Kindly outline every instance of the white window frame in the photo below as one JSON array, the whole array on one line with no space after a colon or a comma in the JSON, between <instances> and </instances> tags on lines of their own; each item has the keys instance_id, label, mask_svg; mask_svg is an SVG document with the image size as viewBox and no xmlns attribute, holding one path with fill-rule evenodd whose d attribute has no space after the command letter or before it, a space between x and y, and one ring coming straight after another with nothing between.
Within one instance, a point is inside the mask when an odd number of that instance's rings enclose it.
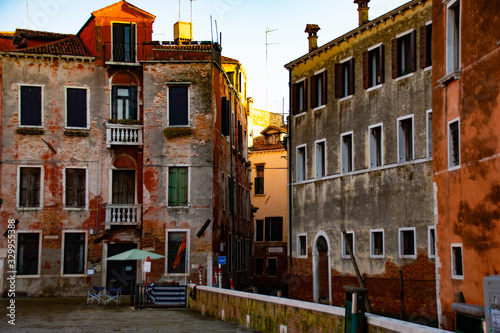
<instances>
[{"instance_id":1,"label":"white window frame","mask_svg":"<svg viewBox=\"0 0 500 333\"><path fill-rule=\"evenodd\" d=\"M321 178L326 176L327 163L326 156L326 139L322 139L320 140L316 140L315 143L315 178ZM322 155L318 155L318 148L322 143L323 147ZM323 168L321 165L321 159L319 162L318 159L321 158L323 163ZM321 172L323 175L322 177L320 174Z\"/></svg>"},{"instance_id":2,"label":"white window frame","mask_svg":"<svg viewBox=\"0 0 500 333\"><path fill-rule=\"evenodd\" d=\"M452 170L459 169L461 165L461 161L460 142L460 121L459 117L458 117L448 121L447 131L448 141L448 166L449 170ZM457 123L458 129L458 142L456 143L458 146L458 164L454 165L453 163L452 165L452 141L450 127L453 123Z\"/></svg>"},{"instance_id":3,"label":"white window frame","mask_svg":"<svg viewBox=\"0 0 500 333\"><path fill-rule=\"evenodd\" d=\"M461 68L460 64L461 60L461 39L462 31L461 33L462 19L461 20L462 12L462 8L460 0L451 0L446 3L446 75L460 70ZM455 15L455 10L458 6L459 10L459 24L458 31L455 31L454 27ZM457 59L455 59L455 49L458 47L457 53ZM458 46L455 46L457 36L458 38ZM458 36L455 35L458 33Z\"/></svg>"},{"instance_id":4,"label":"white window frame","mask_svg":"<svg viewBox=\"0 0 500 333\"><path fill-rule=\"evenodd\" d=\"M431 160L433 159L433 153L432 148L433 150L432 139L432 109L430 109L426 111L426 148L427 158Z\"/></svg>"},{"instance_id":5,"label":"white window frame","mask_svg":"<svg viewBox=\"0 0 500 333\"><path fill-rule=\"evenodd\" d=\"M166 204L167 208L189 208L191 205L191 167L188 165L177 164L173 164L171 165L167 165L166 172ZM168 190L169 186L169 169L172 167L184 167L188 169L188 186L187 184L188 192L187 205L183 206L168 206L169 198ZM237 188L237 184L235 183L233 191L234 191L234 197L236 197ZM238 207L234 207L235 211Z\"/></svg>"},{"instance_id":6,"label":"white window frame","mask_svg":"<svg viewBox=\"0 0 500 333\"><path fill-rule=\"evenodd\" d=\"M417 257L416 235L416 228L414 227L407 227L405 228L398 228L398 239L399 257L401 258L405 258L416 259ZM403 253L404 249L403 247L402 240L403 231L413 231L414 244L413 255L408 255Z\"/></svg>"},{"instance_id":7,"label":"white window frame","mask_svg":"<svg viewBox=\"0 0 500 333\"><path fill-rule=\"evenodd\" d=\"M40 278L41 276L41 265L42 253L43 231L41 230L17 230L16 233L16 272L17 270L17 263L19 250L18 246L19 244L19 240L18 238L21 233L25 234L26 233L38 233L39 235L38 266L38 274L30 275L22 275L18 274L17 273L16 278Z\"/></svg>"},{"instance_id":8,"label":"white window frame","mask_svg":"<svg viewBox=\"0 0 500 333\"><path fill-rule=\"evenodd\" d=\"M353 172L354 170L354 142L353 131L349 131L349 132L342 133L340 136L340 146L341 150L340 155L340 162L341 162L340 166L341 174L348 174ZM350 153L351 161L351 170L344 171L344 163L345 163L343 155L344 151L344 137L346 136L351 136L351 149Z\"/></svg>"},{"instance_id":9,"label":"white window frame","mask_svg":"<svg viewBox=\"0 0 500 333\"><path fill-rule=\"evenodd\" d=\"M326 104L322 103L322 94L324 89L327 89L327 87L323 87L323 81L321 84L321 89L317 89L316 93L317 95L319 92L319 96L316 96L320 101L319 105L312 109L315 111L324 108ZM315 71L312 77L313 81L314 80L316 76L325 72L326 70L326 68L322 68L321 70ZM324 73L323 75L325 75Z\"/></svg>"},{"instance_id":10,"label":"white window frame","mask_svg":"<svg viewBox=\"0 0 500 333\"><path fill-rule=\"evenodd\" d=\"M383 123L378 123L368 127L368 139L369 155L368 153L369 162L368 164L370 169L381 168L384 164L384 136ZM372 147L372 137L371 130L374 128L378 128L376 127L380 127L380 133L381 135L380 140L380 144L381 164L380 166L374 165L377 163L372 163L372 150L377 147ZM375 152L376 155L376 150Z\"/></svg>"},{"instance_id":11,"label":"white window frame","mask_svg":"<svg viewBox=\"0 0 500 333\"><path fill-rule=\"evenodd\" d=\"M411 161L415 159L415 132L414 128L415 128L414 114L413 114L397 118L397 153L398 163L403 163ZM403 121L411 118L412 122L412 155L410 159L411 160L402 160L400 157L400 153L401 139L400 135L401 129L401 121Z\"/></svg>"},{"instance_id":12,"label":"white window frame","mask_svg":"<svg viewBox=\"0 0 500 333\"><path fill-rule=\"evenodd\" d=\"M302 102L303 106L303 110L297 110L297 114L295 114L295 117L304 115L307 111L307 99L308 95L307 92L301 94L297 88L297 91L299 98L303 98L304 95L306 95ZM295 81L295 84L298 84L303 82L303 88L305 91L306 87L306 77L302 77L302 78Z\"/></svg>"},{"instance_id":13,"label":"white window frame","mask_svg":"<svg viewBox=\"0 0 500 333\"><path fill-rule=\"evenodd\" d=\"M165 232L165 266L165 275L172 276L182 276L182 277L191 275L190 274L190 229L166 229ZM186 242L186 272L184 273L168 273L168 242L168 233L171 232L185 232L187 233Z\"/></svg>"},{"instance_id":14,"label":"white window frame","mask_svg":"<svg viewBox=\"0 0 500 333\"><path fill-rule=\"evenodd\" d=\"M349 89L347 86L347 91L345 91L345 86L347 85L348 87L349 79L349 75L345 76L343 65L342 68L342 91L343 91L342 95L346 94L338 100L340 102L353 98L353 94L349 94ZM339 63L342 65L345 63L349 61L353 58L353 56L349 56L349 57L342 59ZM355 81L355 71L354 74L353 80ZM353 69L349 68L349 71L354 70L356 69Z\"/></svg>"},{"instance_id":15,"label":"white window frame","mask_svg":"<svg viewBox=\"0 0 500 333\"><path fill-rule=\"evenodd\" d=\"M406 74L403 74L399 75L399 63L401 56L400 52L397 52L397 67L398 77L394 79L396 80L394 81L399 81L412 76L414 75L414 72L411 72L411 60L409 65L410 67L410 72ZM401 33L396 35L397 43L399 46L399 39L406 36L416 30L412 28ZM416 54L415 57L418 57L418 54ZM411 50L411 45L410 48Z\"/></svg>"},{"instance_id":16,"label":"white window frame","mask_svg":"<svg viewBox=\"0 0 500 333\"><path fill-rule=\"evenodd\" d=\"M385 234L384 229L370 229L370 258L385 258ZM380 232L382 233L382 254L380 255L381 254L378 255L374 254L374 248L375 244L374 239L374 233L377 233Z\"/></svg>"},{"instance_id":17,"label":"white window frame","mask_svg":"<svg viewBox=\"0 0 500 333\"><path fill-rule=\"evenodd\" d=\"M302 182L307 180L307 144L301 144L303 145L298 145L296 148L296 182ZM303 162L302 169L299 169L299 151L303 148L304 153L303 156ZM299 171L300 171L302 170L303 179L302 180L300 176L299 178Z\"/></svg>"},{"instance_id":18,"label":"white window frame","mask_svg":"<svg viewBox=\"0 0 500 333\"><path fill-rule=\"evenodd\" d=\"M307 234L305 233L300 233L298 234L297 235L297 258L302 258L304 259L308 257L307 240ZM301 245L300 241L300 237L305 237L305 255L301 255L300 253L302 248Z\"/></svg>"},{"instance_id":19,"label":"white window frame","mask_svg":"<svg viewBox=\"0 0 500 333\"><path fill-rule=\"evenodd\" d=\"M463 254L463 248L461 243L451 243L450 246L451 254L450 252L451 260L451 273L452 279L459 280L464 280L464 275ZM453 249L455 248L460 248L461 253L462 257L462 275L456 275L455 258L454 252Z\"/></svg>"},{"instance_id":20,"label":"white window frame","mask_svg":"<svg viewBox=\"0 0 500 333\"><path fill-rule=\"evenodd\" d=\"M348 253L347 249L347 245L344 238L344 234L342 232L341 234L341 258L346 259L351 257ZM346 234L352 234L352 249L354 255L355 253L355 238L354 231L346 231Z\"/></svg>"},{"instance_id":21,"label":"white window frame","mask_svg":"<svg viewBox=\"0 0 500 333\"><path fill-rule=\"evenodd\" d=\"M166 82L167 90L166 98L167 100L166 116L167 120L167 126L170 127L191 127L192 125L191 114L191 95L192 83L190 82ZM170 125L169 112L170 114L170 98L169 100L170 95L169 91L171 86L187 86L187 104L188 111L187 109L188 124L186 125ZM232 118L233 122L230 124L230 128L234 126L234 119ZM234 140L233 142L233 147L234 145Z\"/></svg>"},{"instance_id":22,"label":"white window frame","mask_svg":"<svg viewBox=\"0 0 500 333\"><path fill-rule=\"evenodd\" d=\"M89 208L89 174L87 166L81 167L72 166L68 166L63 168L63 210L88 210ZM85 177L86 175L85 184L86 188L85 189L85 207L67 207L66 204L66 169L84 169L85 171Z\"/></svg>"},{"instance_id":23,"label":"white window frame","mask_svg":"<svg viewBox=\"0 0 500 333\"><path fill-rule=\"evenodd\" d=\"M63 276L68 277L72 277L87 276L87 269L88 247L88 233L86 230L76 229L74 230L63 230L62 236L61 247L61 266L60 275ZM85 235L84 246L84 260L83 264L84 266L83 270L83 274L64 274L64 265L65 259L64 261L65 245L65 237L67 233L82 233Z\"/></svg>"},{"instance_id":24,"label":"white window frame","mask_svg":"<svg viewBox=\"0 0 500 333\"><path fill-rule=\"evenodd\" d=\"M17 84L18 88L18 126L24 128L44 128L45 124L44 119L45 114L44 109L44 90L45 86L43 83L42 85L38 84L29 84L19 83ZM21 91L23 86L40 87L41 89L41 125L37 126L38 125L22 125L21 122L21 106L22 102L21 97Z\"/></svg>"},{"instance_id":25,"label":"white window frame","mask_svg":"<svg viewBox=\"0 0 500 333\"><path fill-rule=\"evenodd\" d=\"M378 89L382 87L384 83L380 83L369 87L365 90L368 92ZM370 52L376 49L381 47L384 44L381 42L372 46L367 49L368 54L370 54ZM373 68L370 63L370 56L368 57L369 65L369 73ZM369 86L371 83L372 82L369 82ZM385 70L385 67L384 69L381 70ZM385 56L385 55L386 54L382 55Z\"/></svg>"},{"instance_id":26,"label":"white window frame","mask_svg":"<svg viewBox=\"0 0 500 333\"><path fill-rule=\"evenodd\" d=\"M90 95L90 89L89 87L77 86L65 86L65 128L68 129L85 130L89 130L90 128L90 100L91 102ZM86 95L87 99L87 108L86 112L87 118L87 122L86 127L72 127L67 125L68 116L67 101L68 103L67 94L67 90L70 89L83 89L87 91ZM139 114L139 108L137 108L138 112Z\"/></svg>"},{"instance_id":27,"label":"white window frame","mask_svg":"<svg viewBox=\"0 0 500 333\"><path fill-rule=\"evenodd\" d=\"M44 205L44 167L39 165L26 165L22 164L24 165L19 165L17 169L17 180L16 203L16 209L19 210L39 210L43 209ZM37 207L21 207L20 204L20 188L21 190L20 175L21 177L20 170L22 168L39 168L41 169L40 174L40 201L39 199L40 205Z\"/></svg>"},{"instance_id":28,"label":"white window frame","mask_svg":"<svg viewBox=\"0 0 500 333\"><path fill-rule=\"evenodd\" d=\"M436 258L436 253L437 249L436 244L436 231L435 226L428 226L428 257L431 258ZM432 253L431 249L433 249L433 252L435 253ZM433 232L433 237L431 236Z\"/></svg>"}]
</instances>

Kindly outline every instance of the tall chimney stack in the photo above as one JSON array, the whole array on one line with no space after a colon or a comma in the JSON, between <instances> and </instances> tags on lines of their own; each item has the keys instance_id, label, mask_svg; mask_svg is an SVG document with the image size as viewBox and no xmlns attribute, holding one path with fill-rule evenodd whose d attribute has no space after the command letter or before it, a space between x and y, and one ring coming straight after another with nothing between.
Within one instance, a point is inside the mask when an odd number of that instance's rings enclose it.
<instances>
[{"instance_id":1,"label":"tall chimney stack","mask_svg":"<svg viewBox=\"0 0 500 333\"><path fill-rule=\"evenodd\" d=\"M308 33L309 34L308 38L309 44L309 52L311 52L317 49L318 48L317 43L317 33L320 29L318 25L314 24L307 24L304 32Z\"/></svg>"},{"instance_id":2,"label":"tall chimney stack","mask_svg":"<svg viewBox=\"0 0 500 333\"><path fill-rule=\"evenodd\" d=\"M359 5L358 6L359 24L359 26L361 26L369 22L368 14L368 10L369 10L368 4L370 0L354 0L354 3Z\"/></svg>"}]
</instances>

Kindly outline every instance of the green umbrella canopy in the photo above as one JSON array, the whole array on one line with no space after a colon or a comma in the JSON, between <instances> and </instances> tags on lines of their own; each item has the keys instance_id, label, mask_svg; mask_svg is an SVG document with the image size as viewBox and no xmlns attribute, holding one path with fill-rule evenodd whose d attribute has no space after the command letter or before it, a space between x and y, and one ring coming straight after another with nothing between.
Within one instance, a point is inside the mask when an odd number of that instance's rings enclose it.
<instances>
[{"instance_id":1,"label":"green umbrella canopy","mask_svg":"<svg viewBox=\"0 0 500 333\"><path fill-rule=\"evenodd\" d=\"M107 260L146 260L148 256L152 259L157 259L165 257L165 256L158 254L142 250L136 249L132 249L127 251L126 251L107 258Z\"/></svg>"}]
</instances>

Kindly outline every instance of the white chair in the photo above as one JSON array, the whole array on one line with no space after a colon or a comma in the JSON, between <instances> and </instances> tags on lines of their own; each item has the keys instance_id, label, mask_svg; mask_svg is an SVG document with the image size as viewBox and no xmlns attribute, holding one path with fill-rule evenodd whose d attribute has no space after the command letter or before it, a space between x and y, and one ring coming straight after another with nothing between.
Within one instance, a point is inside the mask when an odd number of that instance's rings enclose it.
<instances>
[{"instance_id":1,"label":"white chair","mask_svg":"<svg viewBox=\"0 0 500 333\"><path fill-rule=\"evenodd\" d=\"M87 300L87 304L93 303L93 301L97 301L97 304L101 304L104 300L105 287L101 287L93 286L93 289L92 289L88 291Z\"/></svg>"}]
</instances>

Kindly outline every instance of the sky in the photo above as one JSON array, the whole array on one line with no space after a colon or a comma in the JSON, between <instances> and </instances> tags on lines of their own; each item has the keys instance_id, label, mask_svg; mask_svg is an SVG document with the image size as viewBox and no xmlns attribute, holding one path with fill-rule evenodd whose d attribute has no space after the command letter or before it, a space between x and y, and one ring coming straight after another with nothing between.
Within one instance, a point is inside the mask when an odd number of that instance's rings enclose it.
<instances>
[{"instance_id":1,"label":"sky","mask_svg":"<svg viewBox=\"0 0 500 333\"><path fill-rule=\"evenodd\" d=\"M358 26L357 4L349 0L194 0L128 0L128 2L156 16L153 26L153 40L168 41L173 40L173 26L176 21L191 21L191 9L192 5L193 41L220 40L223 55L240 61L247 74L247 96L254 98L254 108L287 114L289 110L288 91L288 71L284 68L285 64L300 57L308 52L308 44L307 35L304 31L306 24L317 24L321 29L318 33L318 46L323 45ZM91 12L117 2L119 0L87 0L83 1L57 0L0 0L0 31L13 31L17 28L24 28L61 33L76 34L91 16ZM407 0L370 0L369 18L373 19L409 1ZM267 58L266 55L266 34L267 36Z\"/></svg>"}]
</instances>

